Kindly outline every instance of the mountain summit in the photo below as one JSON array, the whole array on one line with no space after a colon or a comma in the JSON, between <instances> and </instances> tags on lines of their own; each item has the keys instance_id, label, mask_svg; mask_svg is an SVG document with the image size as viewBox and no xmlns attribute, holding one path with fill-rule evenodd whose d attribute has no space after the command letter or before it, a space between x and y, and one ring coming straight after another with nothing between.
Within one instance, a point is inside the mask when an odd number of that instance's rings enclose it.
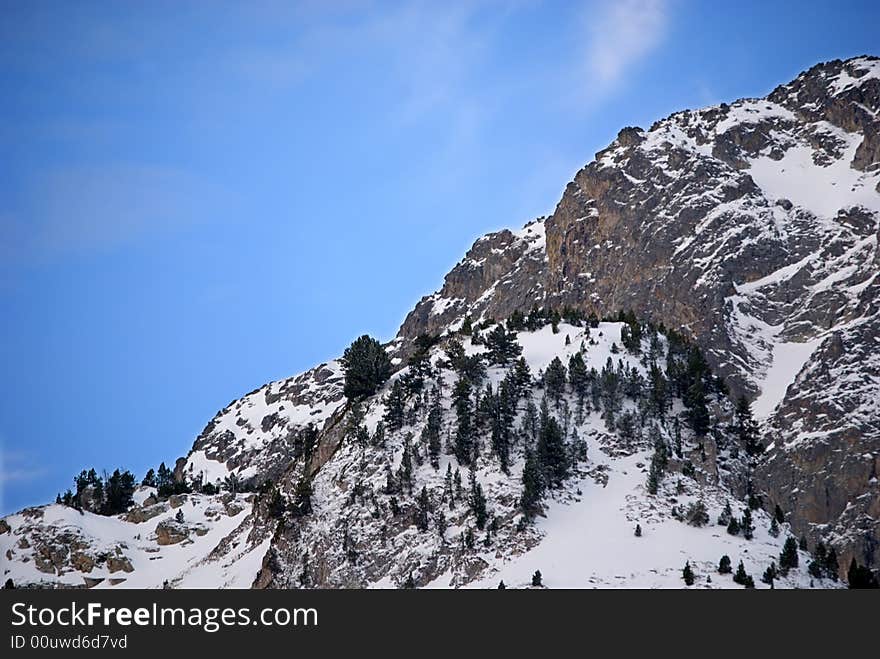
<instances>
[{"instance_id":1,"label":"mountain summit","mask_svg":"<svg viewBox=\"0 0 880 659\"><path fill-rule=\"evenodd\" d=\"M28 509L1 522L0 539L6 575L18 584L301 587L506 586L742 586L751 573L764 572L764 585L832 587L863 568L880 569L880 58L860 57L819 64L763 97L673 114L648 128L627 127L569 182L554 212L517 230L482 236L446 277L442 289L420 300L386 347L390 377L375 377L374 388L353 396L344 383L368 361L375 374L375 349L366 336L344 358L257 389L218 412L173 470L179 493L163 497L149 484L138 489L132 509L113 517L60 505ZM730 560L744 564L731 578Z\"/></svg>"}]
</instances>

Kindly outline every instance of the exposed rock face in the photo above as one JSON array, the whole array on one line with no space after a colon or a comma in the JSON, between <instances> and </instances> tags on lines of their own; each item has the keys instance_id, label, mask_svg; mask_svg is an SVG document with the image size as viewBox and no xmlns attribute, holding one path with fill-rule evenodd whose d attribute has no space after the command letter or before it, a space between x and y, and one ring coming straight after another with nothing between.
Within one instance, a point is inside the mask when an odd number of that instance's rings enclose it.
<instances>
[{"instance_id":1,"label":"exposed rock face","mask_svg":"<svg viewBox=\"0 0 880 659\"><path fill-rule=\"evenodd\" d=\"M769 500L788 511L796 532L835 541L844 555L880 567L876 460L880 452L880 387L877 338L880 334L880 262L877 248L880 225L880 63L875 57L820 64L763 98L675 114L646 130L627 128L568 184L553 215L542 221L546 244L523 257L524 248L505 231L480 239L438 293L423 299L402 325L401 334L408 341L423 332L441 332L468 314L476 318L503 318L538 304L581 309L603 317L625 309L690 334L702 347L714 369L724 376L734 393L756 398L773 451L756 474ZM782 383L775 377L786 361L791 371Z\"/></svg>"},{"instance_id":2,"label":"exposed rock face","mask_svg":"<svg viewBox=\"0 0 880 659\"><path fill-rule=\"evenodd\" d=\"M189 529L185 524L179 523L173 520L164 520L158 524L155 530L157 544L161 546L175 544L183 541L187 539L189 535Z\"/></svg>"},{"instance_id":3,"label":"exposed rock face","mask_svg":"<svg viewBox=\"0 0 880 659\"><path fill-rule=\"evenodd\" d=\"M168 511L169 505L163 502L157 504L140 507L136 507L126 513L123 518L127 521L138 524L145 522Z\"/></svg>"},{"instance_id":4,"label":"exposed rock face","mask_svg":"<svg viewBox=\"0 0 880 659\"><path fill-rule=\"evenodd\" d=\"M112 556L107 558L107 566L110 573L121 571L129 573L134 571L134 570L129 559L123 556Z\"/></svg>"}]
</instances>

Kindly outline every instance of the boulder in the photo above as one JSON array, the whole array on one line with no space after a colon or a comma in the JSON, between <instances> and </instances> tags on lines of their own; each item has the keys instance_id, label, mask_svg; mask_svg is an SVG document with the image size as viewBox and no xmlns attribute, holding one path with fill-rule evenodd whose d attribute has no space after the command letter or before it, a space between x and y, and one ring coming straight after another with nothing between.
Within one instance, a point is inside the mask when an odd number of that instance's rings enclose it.
<instances>
[{"instance_id":1,"label":"boulder","mask_svg":"<svg viewBox=\"0 0 880 659\"><path fill-rule=\"evenodd\" d=\"M176 544L188 538L189 532L188 527L173 520L166 520L159 523L156 528L157 544L162 545L167 545Z\"/></svg>"}]
</instances>

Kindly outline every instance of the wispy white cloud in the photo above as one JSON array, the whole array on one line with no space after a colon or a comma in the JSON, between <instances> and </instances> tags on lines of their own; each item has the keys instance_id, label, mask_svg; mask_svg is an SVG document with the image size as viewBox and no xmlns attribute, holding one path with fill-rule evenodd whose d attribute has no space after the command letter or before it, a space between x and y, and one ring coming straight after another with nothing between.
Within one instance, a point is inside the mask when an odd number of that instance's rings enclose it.
<instances>
[{"instance_id":1,"label":"wispy white cloud","mask_svg":"<svg viewBox=\"0 0 880 659\"><path fill-rule=\"evenodd\" d=\"M586 52L586 66L591 85L599 91L605 93L617 86L633 67L649 55L664 41L669 21L669 3L665 0L608 0L585 15L588 37L588 46Z\"/></svg>"}]
</instances>

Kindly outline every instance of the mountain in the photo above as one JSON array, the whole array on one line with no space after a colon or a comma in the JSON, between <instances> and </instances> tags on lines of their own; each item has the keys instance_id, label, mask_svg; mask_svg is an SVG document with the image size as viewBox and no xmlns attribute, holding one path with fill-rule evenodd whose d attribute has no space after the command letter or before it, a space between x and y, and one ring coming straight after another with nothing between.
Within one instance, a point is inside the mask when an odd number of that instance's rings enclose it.
<instances>
[{"instance_id":1,"label":"mountain","mask_svg":"<svg viewBox=\"0 0 880 659\"><path fill-rule=\"evenodd\" d=\"M796 537L802 548L789 548L776 586L837 587L852 562L880 570L880 255L880 58L861 57L819 64L762 98L679 112L645 129L629 126L568 184L554 212L516 231L504 230L480 238L446 277L442 289L420 300L386 348L394 374L359 401L345 394L347 361L337 360L256 390L219 411L174 468L175 480L196 491L167 498L144 486L129 512L111 518L56 505L25 510L0 524L4 574L21 584L72 585L309 587L528 586L539 569L545 586L681 586L685 561L702 587L739 587L716 567L725 554L757 579ZM728 533L729 513L755 531ZM226 479L228 491L215 495L201 486ZM522 498L536 482L539 496Z\"/></svg>"}]
</instances>

